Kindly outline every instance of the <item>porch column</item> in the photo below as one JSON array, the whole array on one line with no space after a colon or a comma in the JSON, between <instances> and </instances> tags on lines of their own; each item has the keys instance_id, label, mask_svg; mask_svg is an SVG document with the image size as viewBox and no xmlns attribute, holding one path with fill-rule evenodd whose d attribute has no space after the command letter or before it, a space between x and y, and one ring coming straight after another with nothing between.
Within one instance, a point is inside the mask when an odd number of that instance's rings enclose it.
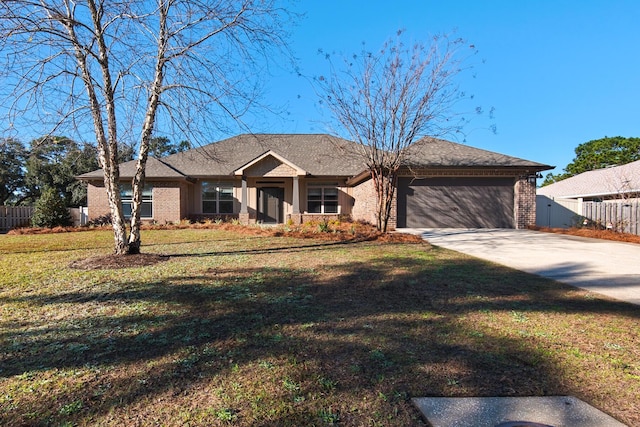
<instances>
[{"instance_id":1,"label":"porch column","mask_svg":"<svg viewBox=\"0 0 640 427\"><path fill-rule=\"evenodd\" d=\"M300 212L299 189L299 180L298 176L294 176L293 179L293 191L292 210L292 214L296 215L301 213Z\"/></svg>"},{"instance_id":2,"label":"porch column","mask_svg":"<svg viewBox=\"0 0 640 427\"><path fill-rule=\"evenodd\" d=\"M242 178L242 182L241 205L240 214L248 214L248 197L247 182L247 178L243 174Z\"/></svg>"},{"instance_id":3,"label":"porch column","mask_svg":"<svg viewBox=\"0 0 640 427\"><path fill-rule=\"evenodd\" d=\"M248 225L250 221L250 217L248 209L248 198L247 181L247 177L244 175L242 175L241 201L241 206L239 216L239 220L241 224Z\"/></svg>"}]
</instances>

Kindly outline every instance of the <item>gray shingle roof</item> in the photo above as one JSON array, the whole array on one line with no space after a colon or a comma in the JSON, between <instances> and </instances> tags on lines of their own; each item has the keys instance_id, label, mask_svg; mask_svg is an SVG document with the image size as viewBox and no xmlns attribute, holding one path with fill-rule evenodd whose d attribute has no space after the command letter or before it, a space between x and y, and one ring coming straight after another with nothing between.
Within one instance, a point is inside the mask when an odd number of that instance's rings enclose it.
<instances>
[{"instance_id":1,"label":"gray shingle roof","mask_svg":"<svg viewBox=\"0 0 640 427\"><path fill-rule=\"evenodd\" d=\"M319 134L244 134L184 152L172 155L162 159L167 163L189 176L194 177L201 177L215 175L231 175L238 169L270 150L313 175L352 176L362 171L364 165L357 156L353 154L354 143L340 138Z\"/></svg>"},{"instance_id":2,"label":"gray shingle roof","mask_svg":"<svg viewBox=\"0 0 640 427\"><path fill-rule=\"evenodd\" d=\"M235 171L251 162L270 150L313 176L341 176L352 177L364 171L364 162L358 154L360 148L356 143L344 139L323 134L244 134L158 159L149 159L146 172L147 178L198 178L214 176L232 176ZM524 167L533 170L551 170L550 166L442 140L429 138L419 141L409 152L409 164L413 166L436 167ZM126 178L132 177L135 169L135 160L121 165L121 177ZM98 170L80 176L79 179L102 179L102 171Z\"/></svg>"},{"instance_id":3,"label":"gray shingle roof","mask_svg":"<svg viewBox=\"0 0 640 427\"><path fill-rule=\"evenodd\" d=\"M550 197L565 198L591 197L614 196L620 195L624 193L636 193L640 192L640 161L636 161L628 164L585 172L538 189L537 194Z\"/></svg>"},{"instance_id":4,"label":"gray shingle roof","mask_svg":"<svg viewBox=\"0 0 640 427\"><path fill-rule=\"evenodd\" d=\"M538 171L552 169L551 166L473 147L440 139L430 138L423 138L408 150L408 165L416 167L456 167L460 166L465 167L512 167L525 168Z\"/></svg>"},{"instance_id":5,"label":"gray shingle roof","mask_svg":"<svg viewBox=\"0 0 640 427\"><path fill-rule=\"evenodd\" d=\"M156 178L169 178L173 179L178 178L185 178L185 175L162 160L152 157L148 157L146 168L146 176ZM125 179L129 178L133 178L137 162L135 160L120 164L120 177ZM89 180L94 179L102 179L103 177L102 168L94 171L77 176L80 179L85 179Z\"/></svg>"}]
</instances>

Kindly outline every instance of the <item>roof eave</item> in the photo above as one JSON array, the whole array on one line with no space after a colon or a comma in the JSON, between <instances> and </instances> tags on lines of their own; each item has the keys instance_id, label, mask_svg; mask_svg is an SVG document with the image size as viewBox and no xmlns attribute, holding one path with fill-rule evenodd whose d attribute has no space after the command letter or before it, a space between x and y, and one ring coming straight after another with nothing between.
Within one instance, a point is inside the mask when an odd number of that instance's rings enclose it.
<instances>
[{"instance_id":1,"label":"roof eave","mask_svg":"<svg viewBox=\"0 0 640 427\"><path fill-rule=\"evenodd\" d=\"M416 171L421 170L437 170L444 171L467 170L490 171L507 171L515 175L524 175L537 174L543 171L553 169L553 166L545 165L437 165L433 164L429 165L425 164L413 164L411 165L404 165L402 168Z\"/></svg>"},{"instance_id":2,"label":"roof eave","mask_svg":"<svg viewBox=\"0 0 640 427\"><path fill-rule=\"evenodd\" d=\"M361 183L367 180L371 177L371 174L369 170L364 170L358 174L346 180L345 184L349 187L352 187Z\"/></svg>"},{"instance_id":3,"label":"roof eave","mask_svg":"<svg viewBox=\"0 0 640 427\"><path fill-rule=\"evenodd\" d=\"M633 189L626 191L622 192L618 191L612 192L587 193L582 194L580 193L576 194L564 195L557 195L537 194L539 195L551 198L566 199L591 198L595 197L614 196L623 196L629 194L640 194L640 189Z\"/></svg>"}]
</instances>

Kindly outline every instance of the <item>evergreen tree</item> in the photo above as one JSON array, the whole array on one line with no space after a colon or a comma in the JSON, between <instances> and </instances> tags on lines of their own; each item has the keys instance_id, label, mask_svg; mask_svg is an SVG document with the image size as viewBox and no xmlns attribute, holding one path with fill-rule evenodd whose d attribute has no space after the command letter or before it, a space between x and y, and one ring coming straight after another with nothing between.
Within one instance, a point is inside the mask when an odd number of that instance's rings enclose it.
<instances>
[{"instance_id":1,"label":"evergreen tree","mask_svg":"<svg viewBox=\"0 0 640 427\"><path fill-rule=\"evenodd\" d=\"M68 138L54 136L32 140L26 163L25 185L26 189L23 204L33 204L41 195L44 188L54 188L63 198L67 206L77 206L86 205L86 186L76 179L77 175L98 169L97 151L95 147L88 144L80 144Z\"/></svg>"},{"instance_id":2,"label":"evergreen tree","mask_svg":"<svg viewBox=\"0 0 640 427\"><path fill-rule=\"evenodd\" d=\"M629 138L619 136L615 137L606 137L580 144L575 149L575 157L572 162L568 164L563 173L555 175L551 173L547 174L542 185L543 186L574 176L587 171L604 168L610 166L623 165L640 159L640 138L632 137Z\"/></svg>"},{"instance_id":3,"label":"evergreen tree","mask_svg":"<svg viewBox=\"0 0 640 427\"><path fill-rule=\"evenodd\" d=\"M38 199L35 204L34 211L31 221L33 227L37 227L52 228L58 226L69 226L72 222L70 214L63 197L53 188L46 188Z\"/></svg>"},{"instance_id":4,"label":"evergreen tree","mask_svg":"<svg viewBox=\"0 0 640 427\"><path fill-rule=\"evenodd\" d=\"M2 138L0 141L0 205L14 203L18 197L18 193L23 189L25 183L24 178L24 163L26 154L26 150L18 140L11 138Z\"/></svg>"}]
</instances>

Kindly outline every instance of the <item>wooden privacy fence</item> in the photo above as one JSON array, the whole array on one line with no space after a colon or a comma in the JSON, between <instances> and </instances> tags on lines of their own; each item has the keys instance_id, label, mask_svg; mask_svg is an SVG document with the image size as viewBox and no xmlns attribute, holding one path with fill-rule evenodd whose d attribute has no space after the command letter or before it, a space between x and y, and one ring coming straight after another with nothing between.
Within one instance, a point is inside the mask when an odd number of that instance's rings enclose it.
<instances>
[{"instance_id":1,"label":"wooden privacy fence","mask_svg":"<svg viewBox=\"0 0 640 427\"><path fill-rule=\"evenodd\" d=\"M604 228L610 229L614 231L640 235L639 223L640 221L640 203L636 199L632 202L616 200L617 201L589 202L583 202L582 211L582 216L587 219L588 223Z\"/></svg>"},{"instance_id":2,"label":"wooden privacy fence","mask_svg":"<svg viewBox=\"0 0 640 427\"><path fill-rule=\"evenodd\" d=\"M28 226L34 209L33 207L21 206L0 206L0 232L5 233L14 228Z\"/></svg>"},{"instance_id":3,"label":"wooden privacy fence","mask_svg":"<svg viewBox=\"0 0 640 427\"><path fill-rule=\"evenodd\" d=\"M0 206L0 233L5 233L14 228L25 227L30 225L31 217L34 211L34 207L18 206ZM88 221L88 207L79 207L77 208L69 208L70 213L73 225L76 226L85 225Z\"/></svg>"},{"instance_id":4,"label":"wooden privacy fence","mask_svg":"<svg viewBox=\"0 0 640 427\"><path fill-rule=\"evenodd\" d=\"M640 235L640 203L639 199L623 200L610 200L599 202L584 201L573 199L555 199L539 194L536 198L536 225L543 227L559 227L564 228L585 226L610 229L614 231Z\"/></svg>"}]
</instances>

